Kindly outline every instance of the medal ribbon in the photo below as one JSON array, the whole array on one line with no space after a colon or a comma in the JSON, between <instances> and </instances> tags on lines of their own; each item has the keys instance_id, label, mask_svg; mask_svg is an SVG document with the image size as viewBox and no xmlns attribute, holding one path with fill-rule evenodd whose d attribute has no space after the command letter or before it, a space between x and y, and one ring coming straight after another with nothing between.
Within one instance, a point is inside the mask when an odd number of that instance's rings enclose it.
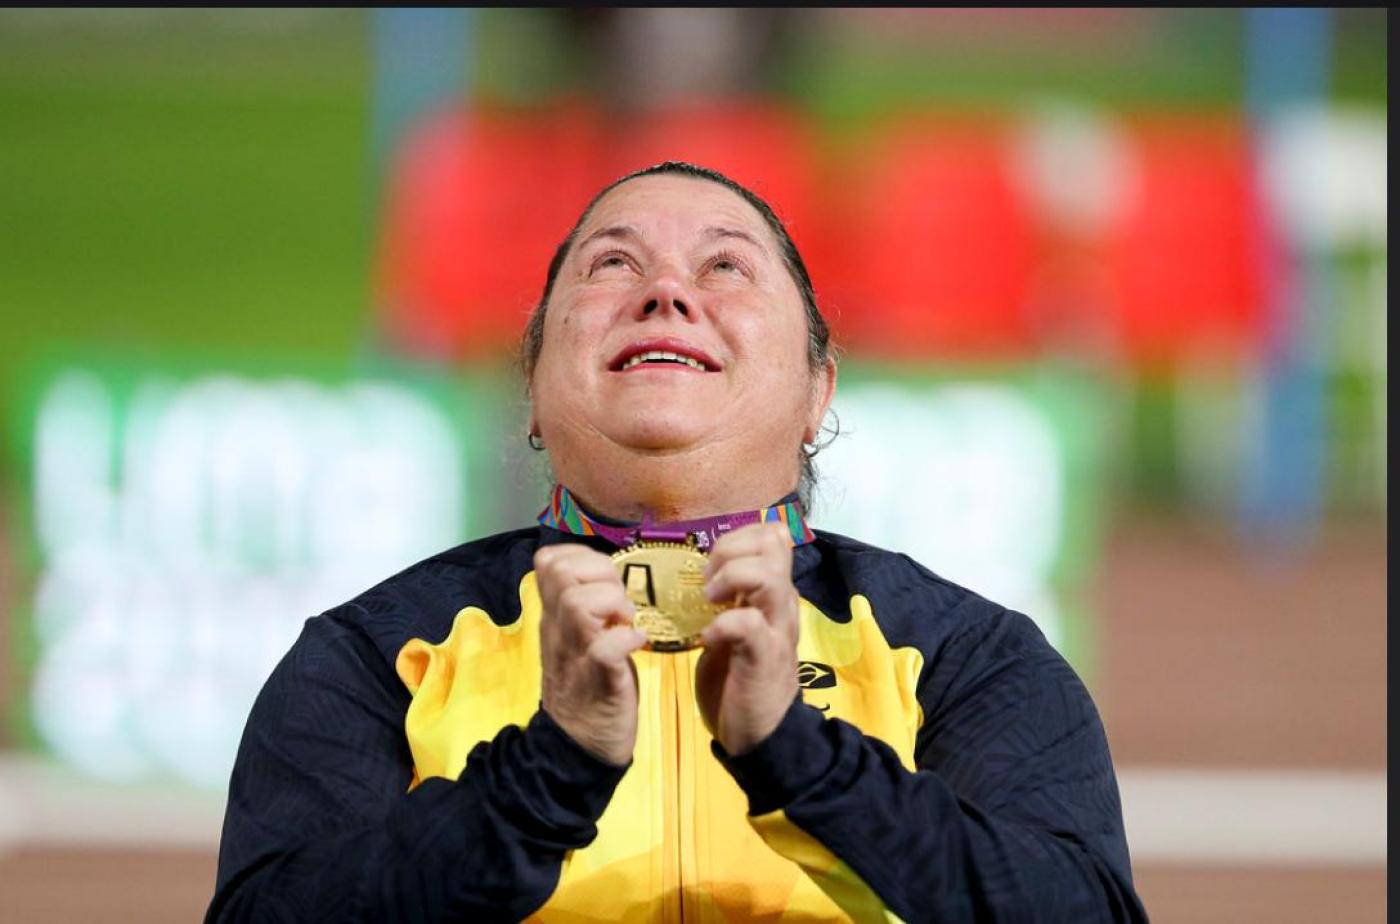
<instances>
[{"instance_id":1,"label":"medal ribbon","mask_svg":"<svg viewBox=\"0 0 1400 924\"><path fill-rule=\"evenodd\" d=\"M697 549L707 552L721 535L751 523L774 522L784 526L793 546L801 546L816 538L807 525L794 496L790 496L774 506L722 515L675 522L658 523L645 516L640 524L615 524L603 522L585 512L562 485L555 485L549 503L539 515L538 520L541 525L577 535L602 537L620 548L632 545L642 539L681 542L694 535Z\"/></svg>"}]
</instances>

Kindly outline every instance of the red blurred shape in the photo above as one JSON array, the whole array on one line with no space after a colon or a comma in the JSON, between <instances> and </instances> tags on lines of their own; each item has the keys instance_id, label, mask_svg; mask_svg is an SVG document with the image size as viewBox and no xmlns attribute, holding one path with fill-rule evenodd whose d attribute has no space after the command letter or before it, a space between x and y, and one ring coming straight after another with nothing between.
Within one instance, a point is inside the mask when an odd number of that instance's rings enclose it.
<instances>
[{"instance_id":1,"label":"red blurred shape","mask_svg":"<svg viewBox=\"0 0 1400 924\"><path fill-rule=\"evenodd\" d=\"M1027 302L1034 243L1030 219L1010 173L1006 140L995 127L915 118L896 127L872 152L851 187L837 228L845 243L832 249L843 256L831 292L838 305L837 337L854 351L899 358L947 357L1000 358L1026 353L1030 346Z\"/></svg>"},{"instance_id":2,"label":"red blurred shape","mask_svg":"<svg viewBox=\"0 0 1400 924\"><path fill-rule=\"evenodd\" d=\"M393 345L416 356L469 358L500 355L516 344L529 311L540 296L550 257L595 189L599 162L598 136L592 115L577 106L564 106L546 111L455 110L438 115L413 132L401 148L389 184L378 265L377 302Z\"/></svg>"},{"instance_id":3,"label":"red blurred shape","mask_svg":"<svg viewBox=\"0 0 1400 924\"><path fill-rule=\"evenodd\" d=\"M1135 134L1137 187L1120 228L1106 244L1106 260L1120 350L1138 365L1167 363L1189 352L1238 355L1259 342L1262 334L1260 251L1265 245L1247 137L1240 123L1197 119L1166 119L1139 127Z\"/></svg>"},{"instance_id":4,"label":"red blurred shape","mask_svg":"<svg viewBox=\"0 0 1400 924\"><path fill-rule=\"evenodd\" d=\"M1041 240L1012 171L1011 144L1000 124L915 116L904 119L842 169L839 182L821 182L806 126L793 114L767 105L740 103L688 107L608 120L577 104L530 111L450 111L424 123L403 145L390 182L377 269L376 298L391 342L415 356L489 359L512 349L541 290L549 259L587 201L609 181L663 160L685 160L720 170L762 195L778 212L803 253L838 342L857 354L895 358L1016 359L1050 347L1072 321L1109 334L1113 351L1136 365L1162 364L1194 351L1236 356L1261 342L1261 268L1267 228L1258 207L1247 137L1237 120L1158 119L1133 130L1133 189L1118 221L1067 257Z\"/></svg>"},{"instance_id":5,"label":"red blurred shape","mask_svg":"<svg viewBox=\"0 0 1400 924\"><path fill-rule=\"evenodd\" d=\"M805 258L807 242L815 235L813 197L815 174L812 144L804 124L796 115L767 104L755 102L731 102L672 107L652 113L618 119L608 127L608 176L603 182L667 160L686 161L721 172L758 194L775 210Z\"/></svg>"},{"instance_id":6,"label":"red blurred shape","mask_svg":"<svg viewBox=\"0 0 1400 924\"><path fill-rule=\"evenodd\" d=\"M590 110L576 105L534 112L452 111L425 123L408 138L394 167L381 243L377 300L393 344L413 355L474 358L499 354L516 344L527 314L541 294L548 261L586 203L603 186L628 172L667 160L683 160L719 170L764 197L786 223L800 249L813 234L811 147L796 116L764 105L742 103L675 108L653 115L622 117L606 123Z\"/></svg>"}]
</instances>

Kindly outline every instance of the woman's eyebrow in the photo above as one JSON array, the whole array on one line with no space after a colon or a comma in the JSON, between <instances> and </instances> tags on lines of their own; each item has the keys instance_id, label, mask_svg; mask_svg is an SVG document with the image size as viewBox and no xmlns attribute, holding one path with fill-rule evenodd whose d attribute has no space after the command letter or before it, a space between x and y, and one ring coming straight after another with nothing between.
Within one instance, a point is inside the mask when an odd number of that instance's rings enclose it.
<instances>
[{"instance_id":1,"label":"woman's eyebrow","mask_svg":"<svg viewBox=\"0 0 1400 924\"><path fill-rule=\"evenodd\" d=\"M611 225L599 229L591 233L578 244L579 249L596 239L607 238L619 240L630 240L641 243L641 236L635 227L630 225Z\"/></svg>"},{"instance_id":2,"label":"woman's eyebrow","mask_svg":"<svg viewBox=\"0 0 1400 924\"><path fill-rule=\"evenodd\" d=\"M711 226L704 230L703 235L708 238L715 239L723 239L734 238L746 241L766 254L768 250L758 239L748 232L738 228L723 226Z\"/></svg>"}]
</instances>

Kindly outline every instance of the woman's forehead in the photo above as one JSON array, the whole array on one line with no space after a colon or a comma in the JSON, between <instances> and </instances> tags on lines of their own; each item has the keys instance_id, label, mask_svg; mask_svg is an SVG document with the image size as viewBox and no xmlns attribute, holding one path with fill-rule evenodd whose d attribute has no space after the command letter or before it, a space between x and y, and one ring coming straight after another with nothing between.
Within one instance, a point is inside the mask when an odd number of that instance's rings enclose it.
<instances>
[{"instance_id":1,"label":"woman's forehead","mask_svg":"<svg viewBox=\"0 0 1400 924\"><path fill-rule=\"evenodd\" d=\"M705 179L676 175L651 175L630 180L611 190L599 200L579 230L579 240L584 240L595 231L610 226L631 226L642 235L664 231L701 235L716 228L729 228L746 232L767 248L772 246L773 235L762 216L737 193L715 182Z\"/></svg>"}]
</instances>

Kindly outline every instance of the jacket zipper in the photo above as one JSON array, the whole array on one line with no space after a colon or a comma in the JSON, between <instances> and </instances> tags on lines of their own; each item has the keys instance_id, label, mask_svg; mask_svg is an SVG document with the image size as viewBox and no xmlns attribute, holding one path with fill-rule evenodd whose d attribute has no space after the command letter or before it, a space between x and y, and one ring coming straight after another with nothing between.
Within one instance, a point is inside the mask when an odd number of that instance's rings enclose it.
<instances>
[{"instance_id":1,"label":"jacket zipper","mask_svg":"<svg viewBox=\"0 0 1400 924\"><path fill-rule=\"evenodd\" d=\"M694 653L661 654L660 709L665 727L662 737L662 759L669 764L663 771L664 844L661 855L663 894L674 897L663 905L662 919L667 924L695 923L701 919L701 910L688 895L699 883L696 805L698 780L696 729L697 716L693 693Z\"/></svg>"},{"instance_id":2,"label":"jacket zipper","mask_svg":"<svg viewBox=\"0 0 1400 924\"><path fill-rule=\"evenodd\" d=\"M699 908L691 907L687 896L693 893L698 882L695 832L697 807L695 802L697 765L695 752L692 666L693 662L690 651L672 657L676 675L675 707L677 719L678 799L678 857L680 876L681 921L699 922Z\"/></svg>"},{"instance_id":3,"label":"jacket zipper","mask_svg":"<svg viewBox=\"0 0 1400 924\"><path fill-rule=\"evenodd\" d=\"M661 736L663 841L660 853L662 869L662 924L679 924L683 919L682 896L682 877L680 857L680 825L681 807L679 769L679 743L678 696L674 655L652 655L659 660L659 710L662 718L663 732Z\"/></svg>"}]
</instances>

